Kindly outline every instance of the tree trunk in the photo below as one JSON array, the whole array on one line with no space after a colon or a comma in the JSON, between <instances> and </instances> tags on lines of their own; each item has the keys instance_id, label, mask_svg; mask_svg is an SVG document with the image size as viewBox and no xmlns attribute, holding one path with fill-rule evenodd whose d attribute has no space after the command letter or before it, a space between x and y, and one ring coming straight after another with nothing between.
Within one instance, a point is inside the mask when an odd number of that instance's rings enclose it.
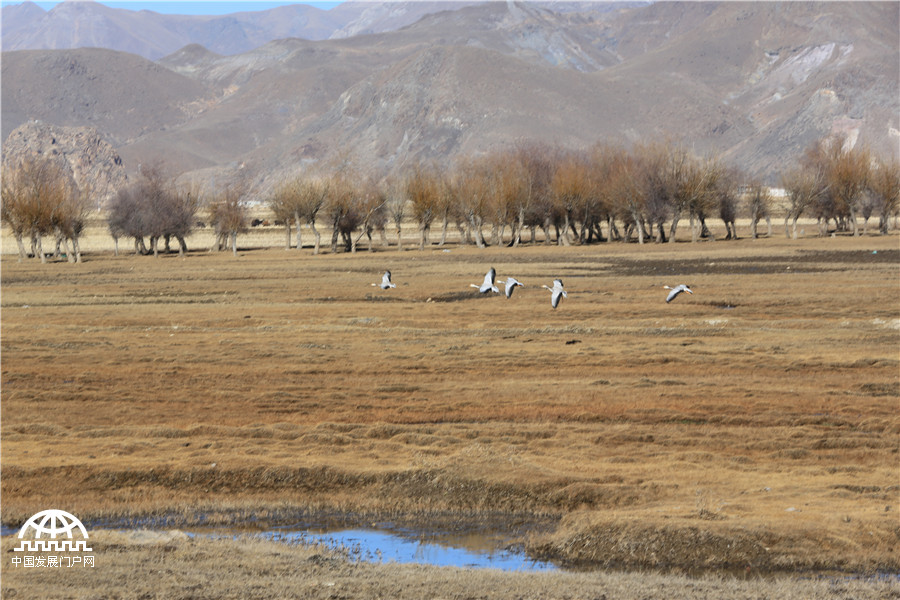
<instances>
[{"instance_id":1,"label":"tree trunk","mask_svg":"<svg viewBox=\"0 0 900 600\"><path fill-rule=\"evenodd\" d=\"M561 229L557 234L557 244L561 246L571 246L568 236L568 232L570 227L570 223L568 211L564 214L564 220Z\"/></svg>"},{"instance_id":2,"label":"tree trunk","mask_svg":"<svg viewBox=\"0 0 900 600\"><path fill-rule=\"evenodd\" d=\"M291 221L289 218L285 220L285 243L284 250L291 250Z\"/></svg>"},{"instance_id":3,"label":"tree trunk","mask_svg":"<svg viewBox=\"0 0 900 600\"><path fill-rule=\"evenodd\" d=\"M315 226L315 220L311 220L309 223L311 229L314 235L315 242L314 245L314 250L313 254L316 255L319 253L320 249L321 234L318 231Z\"/></svg>"},{"instance_id":4,"label":"tree trunk","mask_svg":"<svg viewBox=\"0 0 900 600\"><path fill-rule=\"evenodd\" d=\"M71 240L73 251L75 258L75 263L82 263L82 258L80 250L80 246L79 241L77 237L73 237Z\"/></svg>"},{"instance_id":5,"label":"tree trunk","mask_svg":"<svg viewBox=\"0 0 900 600\"><path fill-rule=\"evenodd\" d=\"M332 254L337 253L337 246L339 234L338 224L336 219L333 227L331 243L331 250Z\"/></svg>"},{"instance_id":6,"label":"tree trunk","mask_svg":"<svg viewBox=\"0 0 900 600\"><path fill-rule=\"evenodd\" d=\"M18 248L19 256L18 262L23 262L27 257L27 252L24 243L22 234L19 232L15 233L15 237L17 244Z\"/></svg>"},{"instance_id":7,"label":"tree trunk","mask_svg":"<svg viewBox=\"0 0 900 600\"><path fill-rule=\"evenodd\" d=\"M188 248L184 236L180 235L176 235L176 238L179 243L179 256L182 257L188 252Z\"/></svg>"},{"instance_id":8,"label":"tree trunk","mask_svg":"<svg viewBox=\"0 0 900 600\"><path fill-rule=\"evenodd\" d=\"M611 215L608 219L609 236L610 242L614 239L618 240L622 238L616 226L614 218Z\"/></svg>"},{"instance_id":9,"label":"tree trunk","mask_svg":"<svg viewBox=\"0 0 900 600\"><path fill-rule=\"evenodd\" d=\"M237 242L236 244L237 236L237 231L231 231L230 234L230 239L233 256L237 256Z\"/></svg>"},{"instance_id":10,"label":"tree trunk","mask_svg":"<svg viewBox=\"0 0 900 600\"><path fill-rule=\"evenodd\" d=\"M472 221L471 225L473 230L474 235L476 244L478 248L483 249L487 246L486 245L483 235L482 229L483 225L483 221L482 217L476 215L472 217Z\"/></svg>"},{"instance_id":11,"label":"tree trunk","mask_svg":"<svg viewBox=\"0 0 900 600\"><path fill-rule=\"evenodd\" d=\"M676 233L678 224L680 220L680 211L673 213L672 222L670 226L669 241L671 243L675 243L676 239Z\"/></svg>"},{"instance_id":12,"label":"tree trunk","mask_svg":"<svg viewBox=\"0 0 900 600\"><path fill-rule=\"evenodd\" d=\"M438 246L443 247L446 242L449 225L449 216L445 215L442 220L441 231L441 237Z\"/></svg>"},{"instance_id":13,"label":"tree trunk","mask_svg":"<svg viewBox=\"0 0 900 600\"><path fill-rule=\"evenodd\" d=\"M42 264L46 264L46 258L43 251L41 235L35 234L32 237L32 245L34 254L39 257Z\"/></svg>"},{"instance_id":14,"label":"tree trunk","mask_svg":"<svg viewBox=\"0 0 900 600\"><path fill-rule=\"evenodd\" d=\"M425 246L428 242L428 235L430 227L428 224L423 223L420 228L420 238L419 251L424 250Z\"/></svg>"},{"instance_id":15,"label":"tree trunk","mask_svg":"<svg viewBox=\"0 0 900 600\"><path fill-rule=\"evenodd\" d=\"M632 213L632 217L634 221L634 226L637 232L639 244L644 244L644 229L643 225L641 221L640 215L635 209Z\"/></svg>"},{"instance_id":16,"label":"tree trunk","mask_svg":"<svg viewBox=\"0 0 900 600\"><path fill-rule=\"evenodd\" d=\"M294 212L294 221L296 224L296 250L302 250L301 228L301 224L300 215L298 212Z\"/></svg>"}]
</instances>

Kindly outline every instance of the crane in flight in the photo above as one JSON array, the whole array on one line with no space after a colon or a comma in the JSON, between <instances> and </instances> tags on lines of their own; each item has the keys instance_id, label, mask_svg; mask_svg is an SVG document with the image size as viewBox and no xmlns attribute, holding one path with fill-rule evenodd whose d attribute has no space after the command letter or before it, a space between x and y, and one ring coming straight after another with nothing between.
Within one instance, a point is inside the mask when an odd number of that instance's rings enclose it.
<instances>
[{"instance_id":1,"label":"crane in flight","mask_svg":"<svg viewBox=\"0 0 900 600\"><path fill-rule=\"evenodd\" d=\"M541 286L551 291L551 305L555 310L558 306L562 297L567 298L567 294L563 287L563 283L561 279L554 279L552 288L546 285Z\"/></svg>"},{"instance_id":2,"label":"crane in flight","mask_svg":"<svg viewBox=\"0 0 900 600\"><path fill-rule=\"evenodd\" d=\"M666 302L669 303L670 302L683 292L686 292L690 294L694 294L693 293L689 286L684 284L673 287L668 286L664 286L664 289L670 290L670 292L666 298Z\"/></svg>"},{"instance_id":3,"label":"crane in flight","mask_svg":"<svg viewBox=\"0 0 900 600\"><path fill-rule=\"evenodd\" d=\"M505 294L507 298L510 298L516 286L524 287L524 284L512 277L508 277L505 282L497 282L505 284Z\"/></svg>"},{"instance_id":4,"label":"crane in flight","mask_svg":"<svg viewBox=\"0 0 900 600\"><path fill-rule=\"evenodd\" d=\"M370 285L379 287L385 290L396 287L396 284L391 282L391 272L388 270L386 270L383 275L382 280L380 284L374 283Z\"/></svg>"},{"instance_id":5,"label":"crane in flight","mask_svg":"<svg viewBox=\"0 0 900 600\"><path fill-rule=\"evenodd\" d=\"M470 284L470 287L478 288L480 293L484 294L492 290L495 293L499 293L499 290L495 284L496 272L493 266L486 274L483 282L480 286L475 284Z\"/></svg>"}]
</instances>

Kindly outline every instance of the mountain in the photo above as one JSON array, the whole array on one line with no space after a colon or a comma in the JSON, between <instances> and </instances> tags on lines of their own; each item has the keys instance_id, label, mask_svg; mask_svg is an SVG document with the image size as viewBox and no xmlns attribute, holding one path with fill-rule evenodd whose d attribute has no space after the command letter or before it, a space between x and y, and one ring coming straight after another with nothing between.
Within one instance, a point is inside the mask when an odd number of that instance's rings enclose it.
<instances>
[{"instance_id":1,"label":"mountain","mask_svg":"<svg viewBox=\"0 0 900 600\"><path fill-rule=\"evenodd\" d=\"M154 62L130 53L101 49L16 51L2 53L2 136L30 118L59 125L96 127L115 147L127 168L162 157L191 175L210 179L239 168L250 174L261 195L287 173L308 165L348 156L373 169L398 169L418 158L450 161L530 139L580 148L602 140L626 143L666 138L687 143L697 152L715 154L773 183L813 139L838 131L882 154L897 153L900 130L900 4L883 2L705 2L637 4L489 2L430 13L396 30L354 35L352 27L326 41L285 37L234 55L192 43ZM389 22L399 16L369 5L375 11L355 23Z\"/></svg>"},{"instance_id":2,"label":"mountain","mask_svg":"<svg viewBox=\"0 0 900 600\"><path fill-rule=\"evenodd\" d=\"M234 13L220 16L207 16L164 14L146 10L138 11L111 7L89 0L67 0L46 11L30 1L2 7L2 50L41 49L72 49L88 47L99 47L134 53L154 61L190 44L199 44L217 53L231 55L248 51L277 39L292 37L320 40L393 30L414 22L427 13L463 6L461 2L345 2L328 11L304 4L287 5L267 10Z\"/></svg>"}]
</instances>

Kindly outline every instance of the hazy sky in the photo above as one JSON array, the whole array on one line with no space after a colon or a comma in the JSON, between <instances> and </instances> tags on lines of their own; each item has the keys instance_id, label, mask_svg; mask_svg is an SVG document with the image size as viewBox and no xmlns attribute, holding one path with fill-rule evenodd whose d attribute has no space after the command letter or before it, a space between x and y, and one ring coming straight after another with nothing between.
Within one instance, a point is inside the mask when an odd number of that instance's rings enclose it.
<instances>
[{"instance_id":1,"label":"hazy sky","mask_svg":"<svg viewBox=\"0 0 900 600\"><path fill-rule=\"evenodd\" d=\"M122 0L111 1L103 0L101 3L107 6L132 10L149 10L161 13L195 15L211 15L226 14L236 12L264 10L287 4L307 4L324 9L328 9L340 3L339 1L320 1L276 0L254 1L190 0L186 1ZM59 2L55 1L36 1L33 2L45 10L49 10ZM21 0L13 1L2 0L2 5L15 4L21 3Z\"/></svg>"}]
</instances>

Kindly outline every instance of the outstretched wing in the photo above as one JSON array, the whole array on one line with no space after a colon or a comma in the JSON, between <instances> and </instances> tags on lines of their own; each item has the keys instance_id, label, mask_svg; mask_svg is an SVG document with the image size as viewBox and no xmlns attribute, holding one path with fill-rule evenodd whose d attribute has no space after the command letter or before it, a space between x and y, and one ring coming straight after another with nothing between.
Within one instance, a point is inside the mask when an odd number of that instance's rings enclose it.
<instances>
[{"instance_id":1,"label":"outstretched wing","mask_svg":"<svg viewBox=\"0 0 900 600\"><path fill-rule=\"evenodd\" d=\"M521 286L522 284L515 279L510 277L507 280L505 284L505 293L507 298L510 298L516 286Z\"/></svg>"},{"instance_id":2,"label":"outstretched wing","mask_svg":"<svg viewBox=\"0 0 900 600\"><path fill-rule=\"evenodd\" d=\"M497 291L494 283L496 276L496 272L494 268L491 268L485 276L484 281L482 285L479 289L480 293L485 293L491 290Z\"/></svg>"}]
</instances>

